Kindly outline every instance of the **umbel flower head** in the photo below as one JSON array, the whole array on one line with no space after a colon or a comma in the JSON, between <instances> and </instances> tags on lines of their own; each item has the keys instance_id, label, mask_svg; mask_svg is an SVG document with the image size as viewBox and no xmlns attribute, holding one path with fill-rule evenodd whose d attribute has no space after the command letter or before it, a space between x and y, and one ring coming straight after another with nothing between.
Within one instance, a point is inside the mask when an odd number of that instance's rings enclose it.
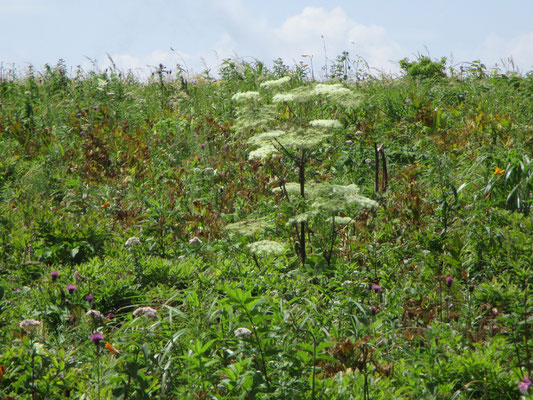
<instances>
[{"instance_id":1,"label":"umbel flower head","mask_svg":"<svg viewBox=\"0 0 533 400\"><path fill-rule=\"evenodd\" d=\"M25 319L18 324L20 328L28 333L30 333L34 332L39 329L42 325L43 324L39 321L34 319Z\"/></svg>"},{"instance_id":2,"label":"umbel flower head","mask_svg":"<svg viewBox=\"0 0 533 400\"><path fill-rule=\"evenodd\" d=\"M247 337L252 335L252 331L250 329L243 327L239 327L241 328L237 328L234 332L235 337L239 338L243 337Z\"/></svg>"},{"instance_id":3,"label":"umbel flower head","mask_svg":"<svg viewBox=\"0 0 533 400\"><path fill-rule=\"evenodd\" d=\"M58 279L60 275L58 271L52 271L50 274L52 281L56 281Z\"/></svg>"},{"instance_id":4,"label":"umbel flower head","mask_svg":"<svg viewBox=\"0 0 533 400\"><path fill-rule=\"evenodd\" d=\"M73 292L77 290L77 286L73 284L70 284L66 286L66 290L70 293L69 294L75 293Z\"/></svg>"},{"instance_id":5,"label":"umbel flower head","mask_svg":"<svg viewBox=\"0 0 533 400\"><path fill-rule=\"evenodd\" d=\"M102 319L104 318L102 314L98 311L96 310L92 310L91 308L86 314L86 316L95 319Z\"/></svg>"},{"instance_id":6,"label":"umbel flower head","mask_svg":"<svg viewBox=\"0 0 533 400\"><path fill-rule=\"evenodd\" d=\"M189 240L189 244L193 246L197 246L201 244L202 244L202 242L199 238L195 236L194 238L193 236L193 238Z\"/></svg>"},{"instance_id":7,"label":"umbel flower head","mask_svg":"<svg viewBox=\"0 0 533 400\"><path fill-rule=\"evenodd\" d=\"M97 345L102 341L104 340L104 335L101 333L97 331L90 335L90 340L96 344Z\"/></svg>"},{"instance_id":8,"label":"umbel flower head","mask_svg":"<svg viewBox=\"0 0 533 400\"><path fill-rule=\"evenodd\" d=\"M142 317L140 316L150 319L157 319L158 314L156 310L150 307L140 307L133 311L133 315L136 317Z\"/></svg>"},{"instance_id":9,"label":"umbel flower head","mask_svg":"<svg viewBox=\"0 0 533 400\"><path fill-rule=\"evenodd\" d=\"M139 238L134 236L135 237L130 237L125 243L125 247L130 248L132 248L141 244L141 242Z\"/></svg>"},{"instance_id":10,"label":"umbel flower head","mask_svg":"<svg viewBox=\"0 0 533 400\"><path fill-rule=\"evenodd\" d=\"M453 281L453 277L449 276L447 276L446 279L446 284L448 288L451 288L452 285L454 280Z\"/></svg>"}]
</instances>

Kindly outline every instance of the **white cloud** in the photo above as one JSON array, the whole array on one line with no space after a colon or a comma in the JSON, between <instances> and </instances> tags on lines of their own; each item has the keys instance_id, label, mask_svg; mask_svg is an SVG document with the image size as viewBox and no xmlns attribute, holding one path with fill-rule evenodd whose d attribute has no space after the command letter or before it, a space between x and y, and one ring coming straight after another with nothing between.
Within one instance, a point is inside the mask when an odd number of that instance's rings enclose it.
<instances>
[{"instance_id":1,"label":"white cloud","mask_svg":"<svg viewBox=\"0 0 533 400\"><path fill-rule=\"evenodd\" d=\"M299 13L289 17L278 26L269 23L261 16L252 15L244 8L242 0L219 0L212 3L221 28L211 50L201 50L193 54L184 54L179 51L175 52L158 50L142 56L135 56L117 53L111 56L118 68L124 71L131 70L142 76L146 76L149 70L147 66L157 66L160 62L172 69L178 64L185 65L188 70L194 72L201 72L206 64L215 73L224 59L236 57L254 58L267 63L280 57L288 64L301 61L308 63L308 59L301 58L302 54L314 55L313 61L315 74L320 75L319 71L325 64L324 44L325 45L329 64L344 51L349 51L352 57L361 56L371 67L387 72L399 70L396 63L404 53L399 45L390 38L385 28L375 25L364 25L358 23L347 15L342 8L338 7L328 11L322 8L306 7ZM110 66L109 62L105 59L104 66Z\"/></svg>"},{"instance_id":2,"label":"white cloud","mask_svg":"<svg viewBox=\"0 0 533 400\"><path fill-rule=\"evenodd\" d=\"M533 32L527 32L507 40L498 35L492 34L486 37L480 51L479 57L489 66L497 64L501 67L512 69L513 67L510 63L510 59L522 73L533 70Z\"/></svg>"},{"instance_id":3,"label":"white cloud","mask_svg":"<svg viewBox=\"0 0 533 400\"><path fill-rule=\"evenodd\" d=\"M324 43L329 60L334 59L344 51L349 51L352 56L356 54L364 58L370 66L384 70L397 70L395 63L403 55L400 46L390 38L383 27L374 25L362 25L347 16L343 9L338 7L329 11L322 8L306 7L298 14L288 18L279 26L270 26L262 19L246 12L240 0L222 0L223 7L217 8L224 22L225 40L221 42L218 51L227 54L233 51L240 55L256 57L262 61L268 62L276 58L283 58L286 62L299 61L301 54L309 54L314 56L315 63L325 59Z\"/></svg>"}]
</instances>

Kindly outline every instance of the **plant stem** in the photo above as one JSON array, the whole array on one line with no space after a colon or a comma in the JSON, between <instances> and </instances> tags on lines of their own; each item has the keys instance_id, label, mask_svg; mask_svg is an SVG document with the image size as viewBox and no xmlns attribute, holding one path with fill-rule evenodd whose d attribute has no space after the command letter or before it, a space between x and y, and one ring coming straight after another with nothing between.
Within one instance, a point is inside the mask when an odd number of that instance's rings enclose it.
<instances>
[{"instance_id":1,"label":"plant stem","mask_svg":"<svg viewBox=\"0 0 533 400\"><path fill-rule=\"evenodd\" d=\"M306 159L305 149L302 149L301 156L299 164L299 172L300 194L303 200L305 197L305 165ZM306 258L306 248L305 250L306 242L305 235L306 229L304 220L300 224L300 238L299 249L302 262L302 265L305 264Z\"/></svg>"}]
</instances>

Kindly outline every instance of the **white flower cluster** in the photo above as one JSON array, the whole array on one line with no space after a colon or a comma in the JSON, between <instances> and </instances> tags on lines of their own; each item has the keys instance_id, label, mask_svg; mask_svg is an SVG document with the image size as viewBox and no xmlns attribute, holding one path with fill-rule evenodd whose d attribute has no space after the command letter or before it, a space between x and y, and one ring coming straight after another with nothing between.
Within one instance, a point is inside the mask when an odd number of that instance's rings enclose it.
<instances>
[{"instance_id":1,"label":"white flower cluster","mask_svg":"<svg viewBox=\"0 0 533 400\"><path fill-rule=\"evenodd\" d=\"M259 100L260 96L260 93L255 91L250 91L246 92L239 92L235 94L232 96L232 100L238 103L248 102L252 101Z\"/></svg>"},{"instance_id":2,"label":"white flower cluster","mask_svg":"<svg viewBox=\"0 0 533 400\"><path fill-rule=\"evenodd\" d=\"M28 332L33 332L39 328L40 328L42 324L40 321L33 319L25 319L19 323L19 327L25 331Z\"/></svg>"},{"instance_id":3,"label":"white flower cluster","mask_svg":"<svg viewBox=\"0 0 533 400\"><path fill-rule=\"evenodd\" d=\"M276 88L281 86L286 83L287 83L292 79L288 76L286 76L279 79L266 81L260 84L261 89L262 88Z\"/></svg>"},{"instance_id":4,"label":"white flower cluster","mask_svg":"<svg viewBox=\"0 0 533 400\"><path fill-rule=\"evenodd\" d=\"M338 128L338 129L342 128L342 124L337 120L327 119L323 119L321 120L313 120L309 123L311 126L325 128Z\"/></svg>"},{"instance_id":5,"label":"white flower cluster","mask_svg":"<svg viewBox=\"0 0 533 400\"><path fill-rule=\"evenodd\" d=\"M93 310L91 309L86 313L86 317L88 317L96 319L102 319L104 318L102 314L98 311L97 310Z\"/></svg>"},{"instance_id":6,"label":"white flower cluster","mask_svg":"<svg viewBox=\"0 0 533 400\"><path fill-rule=\"evenodd\" d=\"M130 237L125 243L125 247L133 247L141 244L141 242L139 238L137 237Z\"/></svg>"},{"instance_id":7,"label":"white flower cluster","mask_svg":"<svg viewBox=\"0 0 533 400\"><path fill-rule=\"evenodd\" d=\"M243 327L239 327L241 328L237 328L234 332L235 337L239 338L243 337L247 337L252 335L252 331L250 329Z\"/></svg>"},{"instance_id":8,"label":"white flower cluster","mask_svg":"<svg viewBox=\"0 0 533 400\"><path fill-rule=\"evenodd\" d=\"M272 99L273 104L286 103L294 101L298 98L292 93L279 93L275 95L274 95Z\"/></svg>"},{"instance_id":9,"label":"white flower cluster","mask_svg":"<svg viewBox=\"0 0 533 400\"><path fill-rule=\"evenodd\" d=\"M189 240L189 244L193 246L197 246L203 243L202 242L198 237L193 237L193 238Z\"/></svg>"},{"instance_id":10,"label":"white flower cluster","mask_svg":"<svg viewBox=\"0 0 533 400\"><path fill-rule=\"evenodd\" d=\"M157 310L154 309L150 307L140 307L133 311L133 315L136 317L142 317L140 316L150 319L157 319L158 315Z\"/></svg>"}]
</instances>

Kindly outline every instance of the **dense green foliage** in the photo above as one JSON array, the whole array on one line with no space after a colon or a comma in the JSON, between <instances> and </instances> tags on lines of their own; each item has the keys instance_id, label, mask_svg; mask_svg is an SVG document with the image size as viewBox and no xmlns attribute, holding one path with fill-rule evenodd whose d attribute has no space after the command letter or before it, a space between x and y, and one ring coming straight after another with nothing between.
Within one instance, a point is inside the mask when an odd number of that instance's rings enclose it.
<instances>
[{"instance_id":1,"label":"dense green foliage","mask_svg":"<svg viewBox=\"0 0 533 400\"><path fill-rule=\"evenodd\" d=\"M532 208L533 170L533 74L489 73L478 63L447 72L444 60L401 60L406 76L377 78L350 69L347 54L339 59L337 80L315 83L305 64L291 68L278 60L270 70L264 64L226 60L215 78L206 73L192 77L160 66L146 83L118 70L68 73L63 62L40 73L30 69L23 74L1 72L0 90L0 397L22 399L94 398L149 399L516 399L529 394L517 386L531 375L533 229Z\"/></svg>"}]
</instances>

